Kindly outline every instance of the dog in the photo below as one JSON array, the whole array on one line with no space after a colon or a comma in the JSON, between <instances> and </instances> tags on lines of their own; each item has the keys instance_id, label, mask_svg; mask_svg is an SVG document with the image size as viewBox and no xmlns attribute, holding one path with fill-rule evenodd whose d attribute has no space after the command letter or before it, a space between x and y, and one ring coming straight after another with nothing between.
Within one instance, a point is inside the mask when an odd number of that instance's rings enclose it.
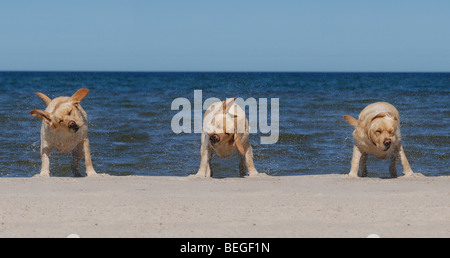
<instances>
[{"instance_id":1,"label":"dog","mask_svg":"<svg viewBox=\"0 0 450 258\"><path fill-rule=\"evenodd\" d=\"M35 93L46 103L47 107L45 111L35 109L30 111L30 114L43 120L41 128L41 144L40 149L42 164L39 176L50 176L50 164L49 159L52 149L55 149L61 153L65 154L71 152L73 156L72 165L72 171L75 177L81 177L79 170L79 162L84 156L85 160L86 174L88 176L97 175L92 163L89 145L88 132L88 125L87 114L79 103L88 95L89 90L83 87L70 97L58 97L52 100L44 94L39 92Z\"/></svg>"},{"instance_id":2,"label":"dog","mask_svg":"<svg viewBox=\"0 0 450 258\"><path fill-rule=\"evenodd\" d=\"M213 153L222 158L230 157L237 149L240 155L240 162L239 166L240 176L243 177L246 175L246 170L248 170L248 175L251 176L263 175L256 170L253 161L253 157L252 148L249 142L249 125L243 110L234 102L236 98L231 98L224 101L213 103L205 112L203 120L203 126L201 138L201 160L200 167L196 175L199 177L212 177L213 173L210 167L210 163Z\"/></svg>"},{"instance_id":3,"label":"dog","mask_svg":"<svg viewBox=\"0 0 450 258\"><path fill-rule=\"evenodd\" d=\"M391 158L389 170L392 178L397 178L397 173L396 164L400 158L403 169L404 176L410 176L414 174L407 159L401 143L399 112L393 105L386 102L377 102L369 105L363 109L359 115L358 120L348 115L343 116L346 121L355 128L353 135L355 142L351 164L350 177L357 177L359 165L361 165L361 177L367 177L367 171L366 162L369 154L381 159Z\"/></svg>"}]
</instances>

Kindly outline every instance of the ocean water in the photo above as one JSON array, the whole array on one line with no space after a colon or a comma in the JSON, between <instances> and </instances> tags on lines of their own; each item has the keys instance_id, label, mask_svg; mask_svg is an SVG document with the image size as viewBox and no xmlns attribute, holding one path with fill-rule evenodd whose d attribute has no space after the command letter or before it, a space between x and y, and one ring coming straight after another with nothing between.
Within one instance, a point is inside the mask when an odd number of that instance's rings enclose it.
<instances>
[{"instance_id":1,"label":"ocean water","mask_svg":"<svg viewBox=\"0 0 450 258\"><path fill-rule=\"evenodd\" d=\"M349 172L353 146L352 129L341 116L346 114L356 117L366 105L379 101L390 102L398 108L401 118L402 141L412 169L427 176L450 175L450 140L449 136L450 102L450 73L113 73L91 72L0 72L0 118L2 125L0 132L0 177L29 177L39 173L41 164L39 151L41 120L30 115L29 111L33 109L45 109L45 105L33 92L40 91L53 98L59 96L70 96L79 88L85 87L90 89L90 93L81 103L88 114L90 144L94 166L97 172L113 175L186 176L197 171L200 161L200 133L175 134L171 129L171 118L180 111L170 109L173 99L182 97L194 102L194 90L202 90L203 101L212 97L223 99L229 97L256 98L268 98L270 114L271 98L279 98L280 134L277 144L260 144L262 133L251 134L255 165L258 171L275 176L325 174L344 174ZM214 157L211 165L217 177L238 176L238 156L223 160ZM63 155L53 152L51 159L51 169L53 176L71 176L71 154ZM368 163L369 177L389 177L389 160L379 160L371 156ZM402 168L399 162L398 169L401 174Z\"/></svg>"}]
</instances>

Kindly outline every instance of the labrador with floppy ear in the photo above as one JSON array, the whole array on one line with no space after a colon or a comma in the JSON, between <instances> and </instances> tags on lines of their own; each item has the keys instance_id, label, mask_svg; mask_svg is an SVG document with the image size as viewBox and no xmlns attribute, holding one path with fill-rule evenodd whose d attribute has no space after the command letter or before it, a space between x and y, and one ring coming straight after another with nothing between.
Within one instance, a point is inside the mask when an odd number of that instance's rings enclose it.
<instances>
[{"instance_id":1,"label":"labrador with floppy ear","mask_svg":"<svg viewBox=\"0 0 450 258\"><path fill-rule=\"evenodd\" d=\"M252 148L249 142L249 126L244 111L235 102L235 98L230 98L225 101L213 103L205 112L203 122L203 128L201 138L201 164L196 176L205 177L212 177L212 172L210 167L210 163L213 153L222 158L230 157L236 150L240 153L240 162L239 166L240 176L245 176L247 169L249 176L260 175L254 167Z\"/></svg>"},{"instance_id":2,"label":"labrador with floppy ear","mask_svg":"<svg viewBox=\"0 0 450 258\"><path fill-rule=\"evenodd\" d=\"M41 128L41 153L42 165L40 173L41 176L50 176L50 164L49 159L52 149L55 149L61 153L65 154L71 151L73 156L72 165L72 171L75 177L82 176L79 172L79 162L84 156L87 176L96 175L91 159L88 136L87 114L79 103L88 95L89 89L81 88L72 97L58 97L52 100L44 94L39 92L35 93L46 103L47 107L45 111L36 109L29 112L30 114L43 120Z\"/></svg>"},{"instance_id":3,"label":"labrador with floppy ear","mask_svg":"<svg viewBox=\"0 0 450 258\"><path fill-rule=\"evenodd\" d=\"M344 119L355 128L353 134L355 141L351 166L350 176L356 177L358 173L359 165L361 165L361 176L367 176L367 170L366 163L369 153L380 159L385 159L391 156L391 161L389 170L392 178L397 177L396 165L399 158L403 167L403 174L409 176L414 174L405 155L401 142L401 138L399 122L399 114L397 109L391 104L384 102L378 102L369 105L363 109L359 115L358 120L348 115L344 115Z\"/></svg>"}]
</instances>

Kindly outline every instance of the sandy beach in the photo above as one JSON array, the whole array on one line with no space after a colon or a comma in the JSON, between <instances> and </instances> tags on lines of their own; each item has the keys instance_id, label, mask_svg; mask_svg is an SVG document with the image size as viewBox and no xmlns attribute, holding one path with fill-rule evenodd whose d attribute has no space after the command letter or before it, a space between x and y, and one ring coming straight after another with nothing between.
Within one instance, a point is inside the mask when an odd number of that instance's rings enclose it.
<instances>
[{"instance_id":1,"label":"sandy beach","mask_svg":"<svg viewBox=\"0 0 450 258\"><path fill-rule=\"evenodd\" d=\"M316 176L273 176L250 178L221 178L207 179L188 177L103 176L88 178L0 178L0 237L66 237L73 234L83 237L250 237L366 237L374 233L381 237L450 237L450 177L419 177L390 179L370 178L349 178L344 175L320 175Z\"/></svg>"}]
</instances>

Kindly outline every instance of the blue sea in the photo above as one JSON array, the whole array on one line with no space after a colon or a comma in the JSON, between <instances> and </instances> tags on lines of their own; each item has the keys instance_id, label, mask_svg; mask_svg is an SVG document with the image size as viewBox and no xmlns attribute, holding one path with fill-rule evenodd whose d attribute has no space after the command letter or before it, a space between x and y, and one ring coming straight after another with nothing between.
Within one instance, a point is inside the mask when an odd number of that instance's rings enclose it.
<instances>
[{"instance_id":1,"label":"blue sea","mask_svg":"<svg viewBox=\"0 0 450 258\"><path fill-rule=\"evenodd\" d=\"M0 118L2 125L0 132L0 177L30 177L40 172L40 134L41 120L30 115L29 111L33 109L45 109L45 105L33 92L40 91L51 97L70 96L79 88L90 88L90 93L81 103L88 114L90 144L94 166L97 172L118 176L129 175L160 176L187 176L197 171L200 163L200 133L174 133L171 128L172 117L180 111L171 109L172 100L181 97L194 103L194 90L202 90L203 101L212 97L223 99L230 97L255 98L267 98L271 110L271 99L279 98L279 141L275 144L261 144L261 133L252 134L250 140L253 147L255 165L258 171L274 176L329 174L345 174L349 172L353 146L352 129L341 116L346 114L356 117L366 105L379 101L390 102L398 108L401 118L402 140L406 154L413 170L428 176L450 175L450 73L212 73L94 72L0 72ZM212 167L217 177L233 177L239 175L238 168L239 158L235 156L224 160L213 158ZM64 155L52 152L51 169L53 176L71 176L71 154ZM368 163L369 177L389 177L389 160L379 160L371 156ZM402 168L399 162L398 167L401 174Z\"/></svg>"}]
</instances>

